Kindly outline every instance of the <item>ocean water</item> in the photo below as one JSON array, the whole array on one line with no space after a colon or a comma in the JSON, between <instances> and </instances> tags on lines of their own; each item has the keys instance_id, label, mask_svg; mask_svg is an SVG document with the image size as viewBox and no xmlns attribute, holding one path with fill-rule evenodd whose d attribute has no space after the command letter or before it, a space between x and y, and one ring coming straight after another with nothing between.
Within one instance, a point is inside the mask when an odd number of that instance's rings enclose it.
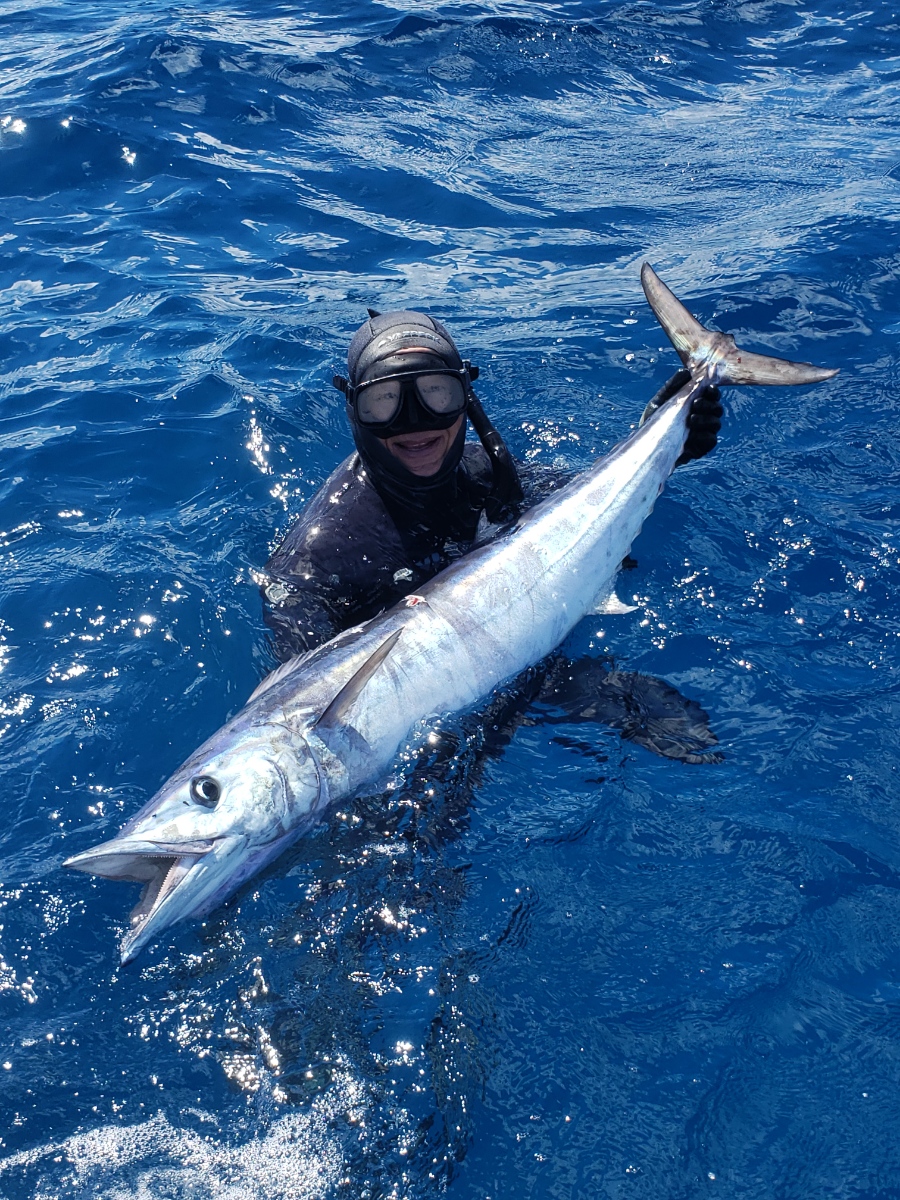
<instances>
[{"instance_id":1,"label":"ocean water","mask_svg":"<svg viewBox=\"0 0 900 1200\"><path fill-rule=\"evenodd\" d=\"M0 2L0 722L0 1195L6 1200L299 1200L456 1197L460 1200L692 1200L696 1197L885 1200L900 1194L900 799L897 780L900 312L900 28L893 6L830 0L434 3L357 0L319 10L262 0L243 6ZM597 726L527 726L486 762L464 747L449 775L398 763L396 791L360 798L204 923L178 927L124 970L115 949L136 889L62 871L62 859L113 834L193 748L239 706L271 663L255 577L293 518L351 444L330 378L367 307L422 307L444 319L481 372L480 395L518 456L582 468L626 434L678 361L643 300L637 274L646 257L700 317L750 348L842 368L839 378L811 390L730 390L719 448L675 475L640 537L621 590L636 612L582 622L568 648L666 679L706 707L726 757L718 767L660 760Z\"/></svg>"}]
</instances>

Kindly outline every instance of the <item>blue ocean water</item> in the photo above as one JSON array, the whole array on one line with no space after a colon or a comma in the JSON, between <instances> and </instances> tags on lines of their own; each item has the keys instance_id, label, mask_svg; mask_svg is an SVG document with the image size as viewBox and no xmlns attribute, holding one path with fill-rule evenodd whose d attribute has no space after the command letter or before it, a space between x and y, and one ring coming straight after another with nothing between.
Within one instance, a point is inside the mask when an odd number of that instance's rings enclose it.
<instances>
[{"instance_id":1,"label":"blue ocean water","mask_svg":"<svg viewBox=\"0 0 900 1200\"><path fill-rule=\"evenodd\" d=\"M900 807L897 792L898 502L900 29L893 7L820 0L436 3L359 0L321 10L263 1L246 6L0 2L0 553L0 719L4 816L0 837L0 1196L24 1198L427 1198L474 1200L891 1197L900 1193ZM678 363L640 294L638 267L646 257L699 316L751 348L842 368L839 378L812 390L732 390L716 453L677 472L633 550L639 565L622 583L637 612L584 621L569 647L666 679L703 704L727 754L722 766L689 767L654 757L595 727L523 727L499 759L462 755L455 775L436 784L398 764L399 788L337 815L202 926L182 926L123 971L115 951L135 889L62 871L62 859L113 834L193 748L239 706L271 662L255 580L272 547L351 443L330 380L366 307L422 307L444 319L481 372L479 392L516 454L580 468L621 438ZM434 832L427 842L409 835L413 812Z\"/></svg>"}]
</instances>

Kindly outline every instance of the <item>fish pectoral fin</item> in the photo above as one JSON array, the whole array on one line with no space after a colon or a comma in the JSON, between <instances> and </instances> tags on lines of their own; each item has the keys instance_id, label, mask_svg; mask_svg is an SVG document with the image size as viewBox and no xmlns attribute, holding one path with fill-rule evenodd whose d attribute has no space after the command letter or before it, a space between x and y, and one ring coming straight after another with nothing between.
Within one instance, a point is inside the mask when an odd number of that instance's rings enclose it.
<instances>
[{"instance_id":1,"label":"fish pectoral fin","mask_svg":"<svg viewBox=\"0 0 900 1200\"><path fill-rule=\"evenodd\" d=\"M328 731L336 731L348 727L347 716L350 709L378 668L384 662L399 639L402 629L398 629L393 633L378 647L340 690L315 723L314 728L320 736Z\"/></svg>"},{"instance_id":2,"label":"fish pectoral fin","mask_svg":"<svg viewBox=\"0 0 900 1200\"><path fill-rule=\"evenodd\" d=\"M336 726L330 726L324 729L316 727L314 731L315 741L307 735L307 742L314 754L321 760L320 765L328 770L330 776L334 775L335 759L338 764L345 764L352 758L371 753L371 747L361 733L352 725L346 723ZM327 752L330 759L323 758L323 752Z\"/></svg>"},{"instance_id":3,"label":"fish pectoral fin","mask_svg":"<svg viewBox=\"0 0 900 1200\"><path fill-rule=\"evenodd\" d=\"M747 352L736 345L733 337L708 329L698 322L646 261L641 268L641 283L650 306L683 362L697 381L705 372L710 383L725 385L799 385L821 382L838 374L838 369L820 368L808 363L798 362Z\"/></svg>"}]
</instances>

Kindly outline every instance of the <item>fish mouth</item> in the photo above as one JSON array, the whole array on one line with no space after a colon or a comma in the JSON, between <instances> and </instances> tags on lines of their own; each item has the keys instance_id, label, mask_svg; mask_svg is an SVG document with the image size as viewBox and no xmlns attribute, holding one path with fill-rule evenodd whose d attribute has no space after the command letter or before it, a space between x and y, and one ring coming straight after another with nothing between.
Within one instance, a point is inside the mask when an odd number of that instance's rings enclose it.
<instances>
[{"instance_id":1,"label":"fish mouth","mask_svg":"<svg viewBox=\"0 0 900 1200\"><path fill-rule=\"evenodd\" d=\"M195 894L205 859L221 839L179 844L158 843L142 839L118 838L66 859L64 867L111 879L139 882L144 885L139 899L130 915L130 927L120 943L122 965L133 959L146 943L164 928L190 913L198 916L202 897Z\"/></svg>"}]
</instances>

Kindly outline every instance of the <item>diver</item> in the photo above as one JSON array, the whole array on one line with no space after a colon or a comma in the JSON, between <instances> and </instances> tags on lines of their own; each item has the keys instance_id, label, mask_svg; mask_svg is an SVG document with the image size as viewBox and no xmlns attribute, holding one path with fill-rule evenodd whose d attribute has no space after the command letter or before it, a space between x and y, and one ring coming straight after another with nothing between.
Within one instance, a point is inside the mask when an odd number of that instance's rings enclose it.
<instances>
[{"instance_id":1,"label":"diver","mask_svg":"<svg viewBox=\"0 0 900 1200\"><path fill-rule=\"evenodd\" d=\"M380 314L369 309L369 318L353 337L348 353L348 374L332 380L344 397L356 451L337 467L307 505L265 567L264 618L272 632L276 656L283 662L370 618L419 588L452 562L510 526L520 514L569 481L573 473L515 461L473 391L479 368L462 358L446 327L426 314L407 311ZM551 691L556 702L569 709L571 699L583 717L602 721L641 742L648 701L635 702L633 692L646 697L648 679L610 670L609 663L593 658L574 665L558 655L544 679L543 701ZM718 389L709 387L694 400L681 463L707 454L716 444L722 413ZM667 733L664 746L648 744L655 752L692 761L709 761L703 750L716 741L708 728L682 746ZM690 376L682 369L649 401L643 419L677 393ZM652 680L666 690L663 719L671 719L671 686ZM692 726L702 725L706 715L694 704ZM467 422L471 424L480 442L466 441ZM603 692L612 697L612 711L602 698Z\"/></svg>"}]
</instances>

